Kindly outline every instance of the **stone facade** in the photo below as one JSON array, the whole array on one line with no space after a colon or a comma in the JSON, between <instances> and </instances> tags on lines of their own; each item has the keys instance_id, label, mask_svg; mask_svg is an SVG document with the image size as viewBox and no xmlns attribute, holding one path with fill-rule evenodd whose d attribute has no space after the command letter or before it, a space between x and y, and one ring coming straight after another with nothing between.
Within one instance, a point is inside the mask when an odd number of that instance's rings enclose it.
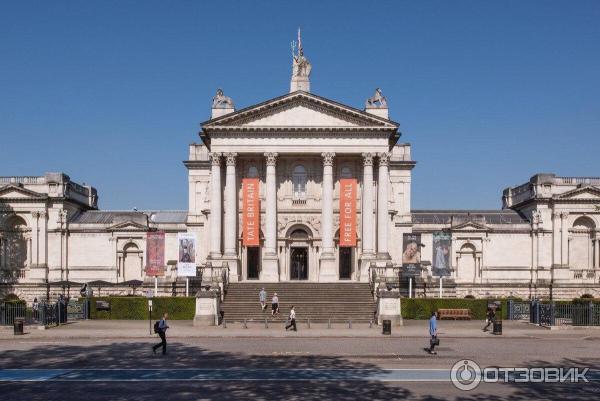
<instances>
[{"instance_id":1,"label":"stone facade","mask_svg":"<svg viewBox=\"0 0 600 401\"><path fill-rule=\"evenodd\" d=\"M53 296L64 289L49 284L62 281L85 282L104 280L118 284L107 291L124 294L132 290L117 283L138 279L151 285L153 278L145 276L146 234L150 231L165 231L165 275L157 282L160 295L177 293L177 234L187 232L197 234L196 262L204 277L223 277L222 270L228 271L228 281L258 280L264 282L303 280L312 282L361 281L397 277L402 261L403 233L421 233L422 289L417 288L415 295L437 293L438 280L432 276L433 233L444 232L451 235L450 276L443 279L447 296L505 296L570 298L584 294L599 296L600 260L600 178L573 178L544 174L535 175L527 183L503 191L503 210L411 210L411 171L415 167L409 143L400 143L399 125L388 118L387 101L379 89L361 110L300 90L236 111L231 100L221 92L213 100L213 117L201 125L201 144L190 144L188 160L183 162L189 173L189 206L187 211L97 211L97 191L92 187L74 183L65 174L49 173L40 177L0 177L0 273L2 294L13 293L26 298ZM243 178L258 178L260 185L260 247L245 247L242 240L242 182ZM357 179L356 216L356 247L339 247L340 209L340 181L343 177Z\"/></svg>"}]
</instances>

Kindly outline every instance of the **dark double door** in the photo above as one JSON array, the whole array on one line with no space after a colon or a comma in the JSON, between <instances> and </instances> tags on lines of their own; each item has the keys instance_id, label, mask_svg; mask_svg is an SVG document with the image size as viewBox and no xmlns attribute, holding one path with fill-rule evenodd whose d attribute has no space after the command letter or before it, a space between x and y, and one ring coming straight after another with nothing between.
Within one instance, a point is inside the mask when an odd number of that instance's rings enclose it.
<instances>
[{"instance_id":1,"label":"dark double door","mask_svg":"<svg viewBox=\"0 0 600 401\"><path fill-rule=\"evenodd\" d=\"M291 261L290 270L290 280L308 280L308 247L291 247L290 263Z\"/></svg>"},{"instance_id":2,"label":"dark double door","mask_svg":"<svg viewBox=\"0 0 600 401\"><path fill-rule=\"evenodd\" d=\"M339 279L351 279L352 269L352 247L339 247Z\"/></svg>"},{"instance_id":3,"label":"dark double door","mask_svg":"<svg viewBox=\"0 0 600 401\"><path fill-rule=\"evenodd\" d=\"M247 247L247 279L259 279L260 263L260 247Z\"/></svg>"}]
</instances>

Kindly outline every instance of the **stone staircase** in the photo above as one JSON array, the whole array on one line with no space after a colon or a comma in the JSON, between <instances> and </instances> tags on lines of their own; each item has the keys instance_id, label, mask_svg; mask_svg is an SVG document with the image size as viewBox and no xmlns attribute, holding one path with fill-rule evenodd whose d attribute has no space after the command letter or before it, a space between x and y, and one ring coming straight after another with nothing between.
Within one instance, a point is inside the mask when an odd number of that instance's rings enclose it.
<instances>
[{"instance_id":1,"label":"stone staircase","mask_svg":"<svg viewBox=\"0 0 600 401\"><path fill-rule=\"evenodd\" d=\"M223 318L228 322L255 321L262 321L266 318L270 320L285 321L291 307L295 306L297 322L306 322L308 318L313 322L327 322L329 318L333 322L368 322L374 319L374 313L376 306L368 283L319 283L297 282L263 283L255 282L245 282L241 283L230 283L221 309L224 314ZM271 297L277 291L279 299L280 315L274 319L271 318ZM259 301L259 290L264 287L267 293L267 310L262 313Z\"/></svg>"}]
</instances>

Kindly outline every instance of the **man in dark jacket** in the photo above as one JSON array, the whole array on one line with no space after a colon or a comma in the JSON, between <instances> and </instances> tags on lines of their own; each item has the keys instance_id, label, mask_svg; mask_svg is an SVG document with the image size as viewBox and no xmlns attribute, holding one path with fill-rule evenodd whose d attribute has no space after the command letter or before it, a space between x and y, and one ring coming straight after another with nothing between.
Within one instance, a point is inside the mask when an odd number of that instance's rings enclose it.
<instances>
[{"instance_id":1,"label":"man in dark jacket","mask_svg":"<svg viewBox=\"0 0 600 401\"><path fill-rule=\"evenodd\" d=\"M158 330L158 334L161 338L161 342L153 346L153 352L156 353L157 348L161 347L162 345L162 354L165 355L166 353L167 342L166 339L166 331L169 327L167 323L168 313L164 313L162 318L159 323Z\"/></svg>"}]
</instances>

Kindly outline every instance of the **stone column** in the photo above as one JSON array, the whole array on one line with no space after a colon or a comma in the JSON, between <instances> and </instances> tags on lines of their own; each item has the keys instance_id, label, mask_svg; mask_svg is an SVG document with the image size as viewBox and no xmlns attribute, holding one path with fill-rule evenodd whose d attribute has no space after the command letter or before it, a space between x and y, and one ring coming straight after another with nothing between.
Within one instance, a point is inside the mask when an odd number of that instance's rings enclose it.
<instances>
[{"instance_id":1,"label":"stone column","mask_svg":"<svg viewBox=\"0 0 600 401\"><path fill-rule=\"evenodd\" d=\"M373 237L373 153L363 153L363 178L362 211L362 255L370 255L374 254Z\"/></svg>"},{"instance_id":2,"label":"stone column","mask_svg":"<svg viewBox=\"0 0 600 401\"><path fill-rule=\"evenodd\" d=\"M336 153L328 152L326 153L322 153L323 161L323 183L322 210L322 256L333 256L334 252L333 235L333 164L333 160Z\"/></svg>"},{"instance_id":3,"label":"stone column","mask_svg":"<svg viewBox=\"0 0 600 401\"><path fill-rule=\"evenodd\" d=\"M237 196L236 173L236 159L237 153L225 153L226 163L226 185L225 208L225 222L224 229L225 233L224 238L224 256L237 258L236 247L237 219Z\"/></svg>"},{"instance_id":4,"label":"stone column","mask_svg":"<svg viewBox=\"0 0 600 401\"><path fill-rule=\"evenodd\" d=\"M390 259L390 256L388 250L388 222L389 218L388 207L388 192L389 174L388 170L390 154L388 152L378 153L379 159L378 190L377 209L377 221L378 225L377 230L378 237L377 258Z\"/></svg>"},{"instance_id":5,"label":"stone column","mask_svg":"<svg viewBox=\"0 0 600 401\"><path fill-rule=\"evenodd\" d=\"M277 246L277 185L276 166L278 154L273 152L269 152L264 154L266 158L266 194L265 217L265 246L260 277L262 281L279 281Z\"/></svg>"},{"instance_id":6,"label":"stone column","mask_svg":"<svg viewBox=\"0 0 600 401\"><path fill-rule=\"evenodd\" d=\"M333 282L338 280L338 273L335 264L335 259L333 237L334 234L333 229L333 160L336 154L332 152L321 153L323 158L322 199L322 215L321 219L322 237L322 246L320 259L319 282Z\"/></svg>"},{"instance_id":7,"label":"stone column","mask_svg":"<svg viewBox=\"0 0 600 401\"><path fill-rule=\"evenodd\" d=\"M209 257L212 259L217 259L221 258L221 233L222 219L221 204L222 200L221 187L221 153L210 153L211 165L211 176L210 225L210 252Z\"/></svg>"},{"instance_id":8,"label":"stone column","mask_svg":"<svg viewBox=\"0 0 600 401\"><path fill-rule=\"evenodd\" d=\"M594 251L595 255L594 262L594 267L596 268L600 268L600 239L598 236L598 232L596 235Z\"/></svg>"},{"instance_id":9,"label":"stone column","mask_svg":"<svg viewBox=\"0 0 600 401\"><path fill-rule=\"evenodd\" d=\"M567 221L568 213L564 212L560 214L561 220L561 264L565 265L568 264L568 232Z\"/></svg>"},{"instance_id":10,"label":"stone column","mask_svg":"<svg viewBox=\"0 0 600 401\"><path fill-rule=\"evenodd\" d=\"M39 239L40 243L39 246L40 252L39 263L47 267L47 229L48 215L46 211L39 212L40 218L39 217L40 223L40 235Z\"/></svg>"},{"instance_id":11,"label":"stone column","mask_svg":"<svg viewBox=\"0 0 600 401\"><path fill-rule=\"evenodd\" d=\"M38 231L39 231L38 227L39 227L38 221L39 217L39 213L34 210L31 214L31 220L32 224L31 225L32 247L32 261L31 266L36 267L38 263L39 247L38 243L39 235Z\"/></svg>"},{"instance_id":12,"label":"stone column","mask_svg":"<svg viewBox=\"0 0 600 401\"><path fill-rule=\"evenodd\" d=\"M555 266L561 264L561 243L560 220L560 213L556 212L552 212L552 262Z\"/></svg>"},{"instance_id":13,"label":"stone column","mask_svg":"<svg viewBox=\"0 0 600 401\"><path fill-rule=\"evenodd\" d=\"M4 240L1 234L0 235L0 268L3 268L5 265L5 255Z\"/></svg>"}]
</instances>

